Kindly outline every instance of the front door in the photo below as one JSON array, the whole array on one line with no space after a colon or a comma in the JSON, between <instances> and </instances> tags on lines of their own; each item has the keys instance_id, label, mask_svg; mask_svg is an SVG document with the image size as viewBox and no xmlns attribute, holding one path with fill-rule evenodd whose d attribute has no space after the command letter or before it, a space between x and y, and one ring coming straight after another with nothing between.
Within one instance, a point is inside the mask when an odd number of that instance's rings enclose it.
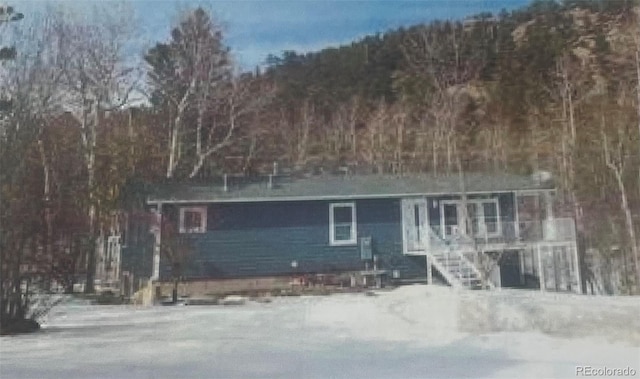
<instances>
[{"instance_id":1,"label":"front door","mask_svg":"<svg viewBox=\"0 0 640 379\"><path fill-rule=\"evenodd\" d=\"M444 239L460 235L488 237L493 237L499 235L501 231L498 202L497 199L474 199L466 201L466 212L465 212L464 202L460 200L449 200L441 202L441 222L442 236Z\"/></svg>"},{"instance_id":2,"label":"front door","mask_svg":"<svg viewBox=\"0 0 640 379\"><path fill-rule=\"evenodd\" d=\"M428 237L427 228L428 224L427 213L427 203L425 198L417 198L415 199L402 199L402 214L403 220L402 224L404 239L403 237L405 253L418 252L424 252L428 246Z\"/></svg>"},{"instance_id":3,"label":"front door","mask_svg":"<svg viewBox=\"0 0 640 379\"><path fill-rule=\"evenodd\" d=\"M452 201L445 201L441 202L441 223L442 237L446 239L464 233L464 224L463 222L464 218L462 213L461 202L454 200Z\"/></svg>"}]
</instances>

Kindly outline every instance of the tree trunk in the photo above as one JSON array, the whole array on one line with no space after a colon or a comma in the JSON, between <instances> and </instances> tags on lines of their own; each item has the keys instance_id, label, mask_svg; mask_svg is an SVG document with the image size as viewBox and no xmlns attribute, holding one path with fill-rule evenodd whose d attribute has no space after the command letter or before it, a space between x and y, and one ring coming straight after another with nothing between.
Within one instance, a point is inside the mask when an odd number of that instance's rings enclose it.
<instances>
[{"instance_id":1,"label":"tree trunk","mask_svg":"<svg viewBox=\"0 0 640 379\"><path fill-rule=\"evenodd\" d=\"M192 95L197 83L197 78L194 76L190 82L188 87L180 100L177 104L176 109L176 114L171 125L170 132L169 159L166 175L167 180L173 178L177 166L180 158L180 145L179 136L182 124L183 117L188 105L188 102Z\"/></svg>"},{"instance_id":2,"label":"tree trunk","mask_svg":"<svg viewBox=\"0 0 640 379\"><path fill-rule=\"evenodd\" d=\"M636 64L637 86L636 90L637 100L636 109L637 113L638 143L638 159L640 159L640 44L637 44L637 47L635 56ZM636 267L636 287L640 293L640 267L639 263L640 257L637 255L640 254L640 246L638 246L638 242L636 239L635 243L636 249L634 258ZM640 201L640 164L638 164L638 198Z\"/></svg>"},{"instance_id":3,"label":"tree trunk","mask_svg":"<svg viewBox=\"0 0 640 379\"><path fill-rule=\"evenodd\" d=\"M38 138L38 144L43 171L44 184L43 188L44 210L44 214L45 228L42 240L45 260L47 260L49 264L47 277L45 284L46 290L50 290L51 286L51 278L53 262L52 235L52 228L53 230L52 220L50 192L50 181L49 166L46 157L43 140Z\"/></svg>"},{"instance_id":4,"label":"tree trunk","mask_svg":"<svg viewBox=\"0 0 640 379\"><path fill-rule=\"evenodd\" d=\"M617 160L612 159L612 154L609 149L607 136L604 131L604 114L602 117L602 132L603 146L606 166L610 169L614 176L620 193L621 205L621 209L624 214L628 237L633 256L635 269L636 291L640 293L640 275L639 252L638 242L635 233L635 226L631 212L623 176L624 168L624 157L622 143L622 138L626 138L619 128L618 145L616 150Z\"/></svg>"},{"instance_id":5,"label":"tree trunk","mask_svg":"<svg viewBox=\"0 0 640 379\"><path fill-rule=\"evenodd\" d=\"M637 100L636 108L637 114L638 142L638 157L640 160L640 45L638 45L635 55L636 70L637 80L637 86L636 90ZM638 166L638 195L640 200L640 163Z\"/></svg>"},{"instance_id":6,"label":"tree trunk","mask_svg":"<svg viewBox=\"0 0 640 379\"><path fill-rule=\"evenodd\" d=\"M94 104L93 113L93 120L89 125L85 125L84 133L90 132L88 138L89 144L86 152L87 162L87 183L89 194L89 205L88 214L89 230L88 232L90 243L87 247L87 265L86 280L84 292L88 294L96 292L94 287L96 264L96 250L95 239L97 223L97 208L95 195L95 152L97 141L97 133L99 120L98 109L98 104Z\"/></svg>"},{"instance_id":7,"label":"tree trunk","mask_svg":"<svg viewBox=\"0 0 640 379\"><path fill-rule=\"evenodd\" d=\"M308 144L311 120L313 116L313 109L310 109L308 102L303 105L302 114L302 118L299 124L297 132L297 143L296 147L295 168L297 170L302 169L307 161Z\"/></svg>"},{"instance_id":8,"label":"tree trunk","mask_svg":"<svg viewBox=\"0 0 640 379\"><path fill-rule=\"evenodd\" d=\"M396 117L395 124L396 122L396 143L394 155L394 161L393 174L401 174L403 170L403 157L404 133L405 119L404 115L399 115L401 116Z\"/></svg>"},{"instance_id":9,"label":"tree trunk","mask_svg":"<svg viewBox=\"0 0 640 379\"><path fill-rule=\"evenodd\" d=\"M95 279L96 261L96 249L97 249L95 236L96 232L96 219L97 211L95 203L95 196L90 189L89 200L90 201L88 213L89 229L88 234L89 238L89 242L86 247L85 245L87 257L87 264L86 281L84 289L84 293L94 293L95 291L94 283ZM88 182L91 187L94 183L94 171L93 166L88 174L89 178Z\"/></svg>"},{"instance_id":10,"label":"tree trunk","mask_svg":"<svg viewBox=\"0 0 640 379\"><path fill-rule=\"evenodd\" d=\"M352 106L349 123L350 128L351 140L352 159L357 161L357 137L356 130L357 116L358 102L357 98L352 101Z\"/></svg>"},{"instance_id":11,"label":"tree trunk","mask_svg":"<svg viewBox=\"0 0 640 379\"><path fill-rule=\"evenodd\" d=\"M169 150L169 160L166 174L166 178L170 179L173 178L174 173L177 165L177 160L176 156L177 154L178 136L179 130L176 124L179 123L180 118L177 116L173 123L171 130L171 134Z\"/></svg>"},{"instance_id":12,"label":"tree trunk","mask_svg":"<svg viewBox=\"0 0 640 379\"><path fill-rule=\"evenodd\" d=\"M625 216L625 223L626 225L634 260L636 283L636 292L640 292L640 266L638 260L638 247L635 233L635 229L633 220L628 201L626 188L621 173L618 171L614 171L621 198L621 207Z\"/></svg>"}]
</instances>

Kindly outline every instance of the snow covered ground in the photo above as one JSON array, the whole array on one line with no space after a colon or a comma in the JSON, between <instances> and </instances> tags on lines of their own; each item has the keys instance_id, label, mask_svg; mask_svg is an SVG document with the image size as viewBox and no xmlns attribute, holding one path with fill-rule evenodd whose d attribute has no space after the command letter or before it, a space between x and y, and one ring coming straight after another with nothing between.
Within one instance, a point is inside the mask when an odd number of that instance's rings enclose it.
<instances>
[{"instance_id":1,"label":"snow covered ground","mask_svg":"<svg viewBox=\"0 0 640 379\"><path fill-rule=\"evenodd\" d=\"M40 333L0 338L0 378L394 378L576 378L576 366L590 366L594 369L631 369L640 378L640 301L636 298L594 297L512 290L490 291L456 291L446 287L408 286L391 291L381 291L375 296L360 294L342 294L320 297L277 297L270 303L249 302L240 306L196 306L139 308L131 306L98 306L67 304L53 309Z\"/></svg>"}]
</instances>

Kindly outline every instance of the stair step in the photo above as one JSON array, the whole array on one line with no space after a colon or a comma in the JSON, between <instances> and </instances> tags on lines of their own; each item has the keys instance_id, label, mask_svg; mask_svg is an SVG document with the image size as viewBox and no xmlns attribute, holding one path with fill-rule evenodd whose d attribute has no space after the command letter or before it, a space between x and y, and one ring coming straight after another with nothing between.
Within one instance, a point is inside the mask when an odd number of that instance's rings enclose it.
<instances>
[{"instance_id":1,"label":"stair step","mask_svg":"<svg viewBox=\"0 0 640 379\"><path fill-rule=\"evenodd\" d=\"M472 275L454 275L455 278L459 280L471 280L480 279L480 277Z\"/></svg>"},{"instance_id":2,"label":"stair step","mask_svg":"<svg viewBox=\"0 0 640 379\"><path fill-rule=\"evenodd\" d=\"M474 272L452 272L450 273L455 275L453 276L460 277L466 277L464 278L470 277L474 278L476 277L480 277Z\"/></svg>"},{"instance_id":3,"label":"stair step","mask_svg":"<svg viewBox=\"0 0 640 379\"><path fill-rule=\"evenodd\" d=\"M453 272L476 272L470 267L464 267L461 266L457 267L448 267L450 268L446 271Z\"/></svg>"},{"instance_id":4,"label":"stair step","mask_svg":"<svg viewBox=\"0 0 640 379\"><path fill-rule=\"evenodd\" d=\"M445 262L463 262L463 260L459 259L453 259L445 260L447 259L442 259L438 261Z\"/></svg>"},{"instance_id":5,"label":"stair step","mask_svg":"<svg viewBox=\"0 0 640 379\"><path fill-rule=\"evenodd\" d=\"M450 255L446 254L436 254L432 255L445 276L449 277L451 281L455 282L464 287L470 289L482 289L483 287L481 277L473 262L460 253L454 252Z\"/></svg>"},{"instance_id":6,"label":"stair step","mask_svg":"<svg viewBox=\"0 0 640 379\"><path fill-rule=\"evenodd\" d=\"M476 273L473 269L466 267L457 267L455 268L450 268L448 271L451 273Z\"/></svg>"},{"instance_id":7,"label":"stair step","mask_svg":"<svg viewBox=\"0 0 640 379\"><path fill-rule=\"evenodd\" d=\"M454 261L450 260L446 261L446 260L437 261L444 265L462 265L466 264L465 262L461 261Z\"/></svg>"},{"instance_id":8,"label":"stair step","mask_svg":"<svg viewBox=\"0 0 640 379\"><path fill-rule=\"evenodd\" d=\"M446 266L458 266L469 265L461 261L441 261L440 263Z\"/></svg>"},{"instance_id":9,"label":"stair step","mask_svg":"<svg viewBox=\"0 0 640 379\"><path fill-rule=\"evenodd\" d=\"M452 272L450 271L451 274L455 274L456 276L473 277L478 277L477 273L476 273L472 271L456 271Z\"/></svg>"},{"instance_id":10,"label":"stair step","mask_svg":"<svg viewBox=\"0 0 640 379\"><path fill-rule=\"evenodd\" d=\"M457 279L466 283L468 281L479 281L481 280L477 277L457 277Z\"/></svg>"}]
</instances>

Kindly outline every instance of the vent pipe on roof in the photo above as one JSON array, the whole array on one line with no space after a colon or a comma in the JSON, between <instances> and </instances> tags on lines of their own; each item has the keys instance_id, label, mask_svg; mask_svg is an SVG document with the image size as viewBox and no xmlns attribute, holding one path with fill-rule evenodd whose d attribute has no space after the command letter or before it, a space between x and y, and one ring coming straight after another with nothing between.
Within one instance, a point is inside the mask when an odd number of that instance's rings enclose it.
<instances>
[{"instance_id":1,"label":"vent pipe on roof","mask_svg":"<svg viewBox=\"0 0 640 379\"><path fill-rule=\"evenodd\" d=\"M540 170L535 172L531 175L532 180L538 185L544 184L552 180L553 176L551 172L547 171Z\"/></svg>"},{"instance_id":2,"label":"vent pipe on roof","mask_svg":"<svg viewBox=\"0 0 640 379\"><path fill-rule=\"evenodd\" d=\"M224 175L223 173L223 190L224 192L228 192L228 180L226 172Z\"/></svg>"}]
</instances>

